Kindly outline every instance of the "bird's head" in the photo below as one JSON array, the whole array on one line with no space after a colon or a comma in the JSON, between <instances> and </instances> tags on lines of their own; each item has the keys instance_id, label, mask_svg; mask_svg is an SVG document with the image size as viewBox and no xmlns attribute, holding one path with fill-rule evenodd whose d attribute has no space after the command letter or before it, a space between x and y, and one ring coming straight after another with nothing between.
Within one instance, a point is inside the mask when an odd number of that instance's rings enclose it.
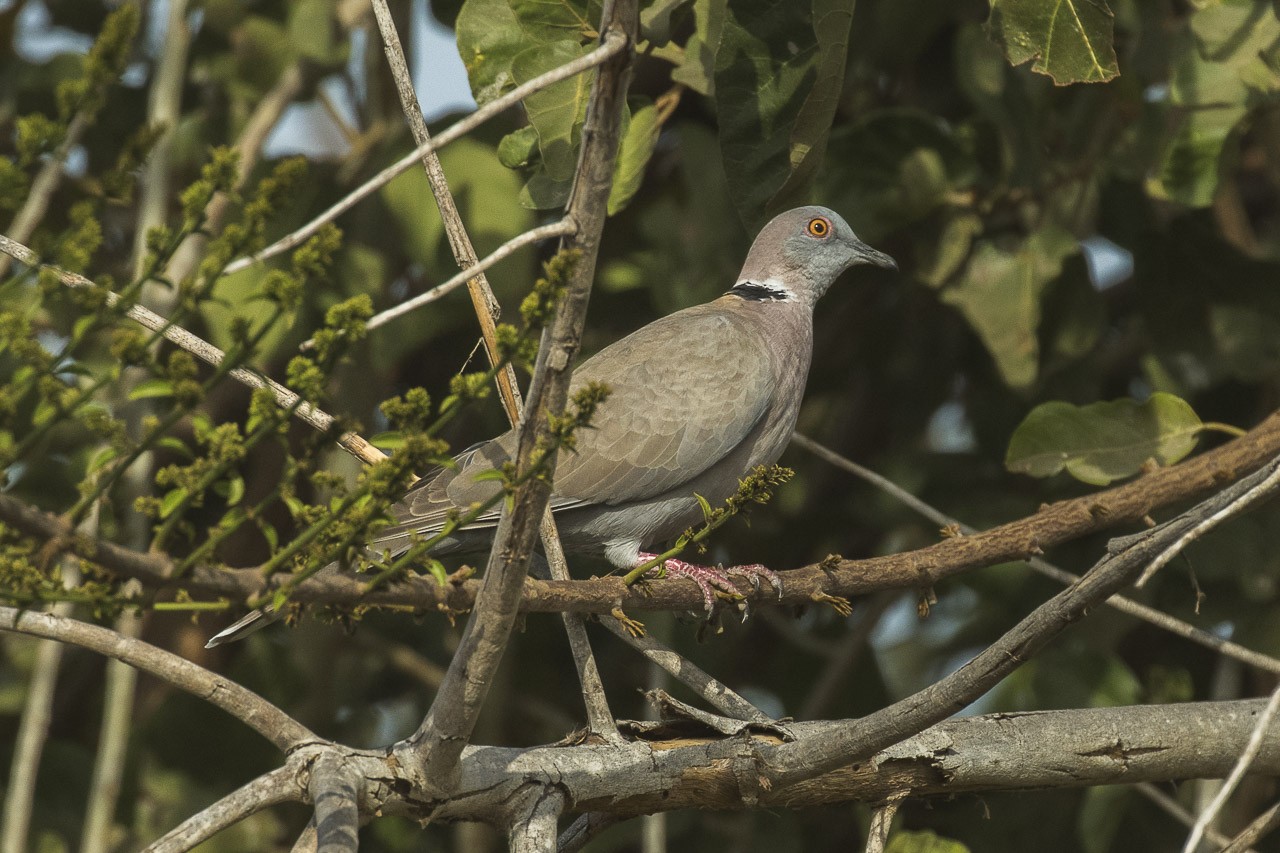
<instances>
[{"instance_id":1,"label":"bird's head","mask_svg":"<svg viewBox=\"0 0 1280 853\"><path fill-rule=\"evenodd\" d=\"M898 265L890 256L872 248L860 240L842 217L830 209L819 206L804 206L779 214L764 227L754 241L739 277L738 287L748 282L784 292L783 297L814 304L842 273L853 266L865 264L896 270Z\"/></svg>"}]
</instances>

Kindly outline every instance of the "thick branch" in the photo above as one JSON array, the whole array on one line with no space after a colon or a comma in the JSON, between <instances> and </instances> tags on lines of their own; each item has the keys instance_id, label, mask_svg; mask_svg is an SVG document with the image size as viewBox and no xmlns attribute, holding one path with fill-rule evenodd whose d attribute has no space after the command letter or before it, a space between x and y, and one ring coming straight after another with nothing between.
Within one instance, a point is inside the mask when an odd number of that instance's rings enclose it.
<instances>
[{"instance_id":1,"label":"thick branch","mask_svg":"<svg viewBox=\"0 0 1280 853\"><path fill-rule=\"evenodd\" d=\"M553 853L556 849L558 820L564 808L564 795L559 789L540 786L530 786L526 793L518 799L518 810L509 829L509 850L513 853Z\"/></svg>"},{"instance_id":2,"label":"thick branch","mask_svg":"<svg viewBox=\"0 0 1280 853\"><path fill-rule=\"evenodd\" d=\"M555 457L546 476L526 481L504 507L475 609L441 687L425 720L410 741L427 791L451 788L458 771L457 761L467 742L517 615L528 564L548 501ZM583 131L578 179L567 210L567 217L580 224L577 233L565 241L567 248L579 251L579 258L540 349L519 434L516 462L519 471L529 471L539 447L550 446L551 417L564 411L573 362L582 333L615 158L630 57L625 53L601 66L594 84ZM623 31L631 42L637 25L634 0L616 0L603 11L602 33Z\"/></svg>"},{"instance_id":3,"label":"thick branch","mask_svg":"<svg viewBox=\"0 0 1280 853\"><path fill-rule=\"evenodd\" d=\"M1050 599L959 670L905 699L857 721L847 721L822 742L789 743L764 752L766 784L805 778L868 756L966 707L1046 645L1052 638L1125 585L1132 583L1149 563L1167 559L1189 541L1184 534L1194 529L1204 532L1206 519L1222 520L1258 500L1273 494L1280 483L1280 459L1274 460L1255 473L1225 489L1165 525L1131 537L1111 541L1107 554L1078 582Z\"/></svg>"},{"instance_id":4,"label":"thick branch","mask_svg":"<svg viewBox=\"0 0 1280 853\"><path fill-rule=\"evenodd\" d=\"M363 778L336 753L330 752L318 757L312 768L308 786L309 793L315 808L314 823L317 835L316 848L318 853L353 853L357 850L359 822L358 802L362 796Z\"/></svg>"},{"instance_id":5,"label":"thick branch","mask_svg":"<svg viewBox=\"0 0 1280 853\"><path fill-rule=\"evenodd\" d=\"M134 666L221 708L258 732L282 750L290 750L305 743L322 741L317 735L253 692L178 656L137 639L127 638L108 629L53 614L0 607L0 630L32 635L84 647Z\"/></svg>"}]
</instances>

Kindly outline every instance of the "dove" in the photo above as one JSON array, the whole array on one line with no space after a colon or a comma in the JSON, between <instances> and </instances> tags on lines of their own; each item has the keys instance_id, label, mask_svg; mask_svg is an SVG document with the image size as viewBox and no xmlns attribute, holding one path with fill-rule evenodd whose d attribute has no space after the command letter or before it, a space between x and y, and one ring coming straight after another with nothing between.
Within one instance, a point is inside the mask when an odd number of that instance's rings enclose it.
<instances>
[{"instance_id":1,"label":"dove","mask_svg":"<svg viewBox=\"0 0 1280 853\"><path fill-rule=\"evenodd\" d=\"M896 261L862 242L840 215L822 206L806 206L784 212L767 223L753 242L735 284L719 298L660 318L601 350L574 370L571 391L596 381L611 389L587 428L576 433L576 448L559 452L550 502L566 552L602 556L618 569L629 570L654 557L650 550L703 520L700 496L714 506L736 493L741 478L757 466L773 464L790 441L799 411L812 355L814 306L842 273L859 264L897 270ZM513 430L461 452L452 465L424 477L390 511L395 521L368 544L373 553L393 557L408 550L416 539L438 534L451 514L493 497L502 486L487 474L514 457L518 434ZM759 564L716 569L668 558L666 575L692 578L700 587L708 612L714 607L714 591L737 592L727 574L767 580L781 593L779 576ZM490 546L500 511L496 508L432 546L432 556L483 551ZM259 609L212 638L207 647L237 639L266 624L275 614Z\"/></svg>"}]
</instances>

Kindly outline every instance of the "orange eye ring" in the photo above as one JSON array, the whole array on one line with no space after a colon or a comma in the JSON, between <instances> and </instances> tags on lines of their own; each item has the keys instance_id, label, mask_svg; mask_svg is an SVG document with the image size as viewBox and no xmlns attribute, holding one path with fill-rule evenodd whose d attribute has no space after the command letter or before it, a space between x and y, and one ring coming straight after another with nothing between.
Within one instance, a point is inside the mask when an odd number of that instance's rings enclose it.
<instances>
[{"instance_id":1,"label":"orange eye ring","mask_svg":"<svg viewBox=\"0 0 1280 853\"><path fill-rule=\"evenodd\" d=\"M832 231L832 227L830 221L824 217L815 217L809 221L806 227L806 231L810 236L821 239L828 237Z\"/></svg>"}]
</instances>

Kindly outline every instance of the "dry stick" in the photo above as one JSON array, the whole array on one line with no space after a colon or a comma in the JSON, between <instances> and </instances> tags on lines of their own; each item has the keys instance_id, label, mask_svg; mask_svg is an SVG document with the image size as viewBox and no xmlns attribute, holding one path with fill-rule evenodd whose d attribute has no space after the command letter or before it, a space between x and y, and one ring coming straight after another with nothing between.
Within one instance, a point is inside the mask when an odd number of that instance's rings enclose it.
<instances>
[{"instance_id":1,"label":"dry stick","mask_svg":"<svg viewBox=\"0 0 1280 853\"><path fill-rule=\"evenodd\" d=\"M1211 517L1216 524L1280 487L1280 456L1258 471L1224 489L1168 523L1141 534L1110 541L1107 554L1080 581L1044 603L960 669L915 694L863 718L838 724L828 738L762 747L767 782L775 786L803 780L866 757L959 711L982 695L1074 621L1080 619L1088 609L1133 580L1152 559L1169 559L1170 552L1189 541L1182 534L1193 528L1202 534L1210 528L1201 521Z\"/></svg>"},{"instance_id":2,"label":"dry stick","mask_svg":"<svg viewBox=\"0 0 1280 853\"><path fill-rule=\"evenodd\" d=\"M313 220L254 255L235 260L226 267L224 273L229 275L289 250L303 242L347 210L413 166L425 154L439 150L530 95L566 79L602 64L622 51L627 45L627 39L620 33L606 34L602 45L580 58L537 77L483 106L475 112L446 129L429 143L420 146L374 176Z\"/></svg>"},{"instance_id":3,"label":"dry stick","mask_svg":"<svg viewBox=\"0 0 1280 853\"><path fill-rule=\"evenodd\" d=\"M533 478L519 487L504 506L475 607L442 686L421 726L404 747L404 762L414 768L425 791L449 791L457 784L459 759L473 729L491 676L500 662L519 609L529 560L549 498L555 460L552 456L547 478ZM565 410L572 362L580 343L606 209L628 76L629 55L623 55L601 67L593 86L583 130L579 168L568 206L569 215L581 228L566 244L580 254L550 327L545 330L530 386L526 413L517 437L516 470L528 471L539 449L551 438L549 417ZM631 43L637 26L635 0L614 0L605 6L601 30L607 33L621 30Z\"/></svg>"},{"instance_id":4,"label":"dry stick","mask_svg":"<svg viewBox=\"0 0 1280 853\"><path fill-rule=\"evenodd\" d=\"M185 350L214 366L219 366L226 354L217 347L144 307L135 303L128 308L126 315L149 330L162 331L165 338ZM334 428L335 420L332 416L306 402L299 403L299 397L287 388L246 368L234 368L229 375L253 389L267 388L272 391L279 406L286 409L296 406L295 415L318 431L329 432ZM31 267L41 267L54 273L64 285L75 287L99 287L95 283L84 277L50 264L43 264L32 250L0 234L0 251ZM384 454L352 431L338 437L337 442L343 449L368 465L386 458ZM106 290L106 303L114 307L119 301L119 295Z\"/></svg>"},{"instance_id":5,"label":"dry stick","mask_svg":"<svg viewBox=\"0 0 1280 853\"><path fill-rule=\"evenodd\" d=\"M1210 803L1197 818L1183 848L1184 853L1194 853L1210 824L1216 817L1259 753L1267 730L1280 710L1280 685L1273 690L1267 704L1252 732L1246 746L1225 782ZM1185 546L1190 540L1184 535L1175 545ZM1187 532L1199 530L1209 519Z\"/></svg>"},{"instance_id":6,"label":"dry stick","mask_svg":"<svg viewBox=\"0 0 1280 853\"><path fill-rule=\"evenodd\" d=\"M180 825L143 849L142 853L185 853L220 831L270 806L285 802L303 801L307 795L298 784L299 768L290 762L259 777L189 818Z\"/></svg>"},{"instance_id":7,"label":"dry stick","mask_svg":"<svg viewBox=\"0 0 1280 853\"><path fill-rule=\"evenodd\" d=\"M1107 604L1119 611L1262 670L1280 674L1280 660L1224 639L1165 613L1117 594L1109 599ZM887 478L854 462L806 436L796 432L793 437L793 443L835 466L850 473L890 494L940 527L956 527L966 535L972 535L980 531L943 513ZM1066 571L1039 557L1031 556L1024 561L1036 571L1065 585L1076 582L1080 577Z\"/></svg>"},{"instance_id":8,"label":"dry stick","mask_svg":"<svg viewBox=\"0 0 1280 853\"><path fill-rule=\"evenodd\" d=\"M1276 803L1261 814L1221 849L1220 853L1252 853L1251 846L1256 843L1280 825L1280 803Z\"/></svg>"},{"instance_id":9,"label":"dry stick","mask_svg":"<svg viewBox=\"0 0 1280 853\"><path fill-rule=\"evenodd\" d=\"M1195 817L1180 804L1152 782L1140 782L1132 787L1168 814L1189 828L1195 823ZM1208 830L1205 837L1220 847L1228 844L1230 839L1212 830Z\"/></svg>"},{"instance_id":10,"label":"dry stick","mask_svg":"<svg viewBox=\"0 0 1280 853\"><path fill-rule=\"evenodd\" d=\"M591 650L582 617L567 613L561 615L579 677L591 731L617 738L616 724L607 703L597 665ZM429 145L431 141L386 0L374 0L373 5L392 75L396 83L403 109L419 148ZM465 270L480 267L474 248L459 215L437 154L432 150L422 154L422 162L443 221L453 254L459 266ZM490 365L498 365L502 359L496 337L497 302L482 270L466 279L473 306L481 327L483 341ZM543 510L540 533L553 578L567 581L569 573L554 519L549 506ZM495 376L506 414L512 427L518 427L523 411L514 369L508 362ZM562 226L575 221L571 215L554 228L567 237L577 229L571 226L565 231Z\"/></svg>"},{"instance_id":11,"label":"dry stick","mask_svg":"<svg viewBox=\"0 0 1280 853\"><path fill-rule=\"evenodd\" d=\"M510 239L480 261L475 261L453 277L421 294L373 316L366 324L366 330L373 330L404 314L442 298L477 276L526 246L546 239L571 235L576 229L575 223L563 218L556 222L534 228ZM312 342L308 341L301 346L306 347Z\"/></svg>"},{"instance_id":12,"label":"dry stick","mask_svg":"<svg viewBox=\"0 0 1280 853\"><path fill-rule=\"evenodd\" d=\"M27 634L80 646L121 661L149 673L222 709L252 728L281 749L287 751L306 743L322 741L319 737L281 710L246 688L180 657L143 641L124 637L109 629L48 613L0 607L0 630Z\"/></svg>"},{"instance_id":13,"label":"dry stick","mask_svg":"<svg viewBox=\"0 0 1280 853\"><path fill-rule=\"evenodd\" d=\"M315 809L312 823L316 830L316 853L355 853L358 847L359 813L358 803L362 795L365 780L356 770L345 763L341 756L333 752L326 752L313 763L307 788Z\"/></svg>"},{"instance_id":14,"label":"dry stick","mask_svg":"<svg viewBox=\"0 0 1280 853\"><path fill-rule=\"evenodd\" d=\"M732 719L753 722L770 723L774 721L743 697L650 635L635 637L615 618L607 616L600 619L603 626L641 652L645 658L691 689L713 707Z\"/></svg>"}]
</instances>

